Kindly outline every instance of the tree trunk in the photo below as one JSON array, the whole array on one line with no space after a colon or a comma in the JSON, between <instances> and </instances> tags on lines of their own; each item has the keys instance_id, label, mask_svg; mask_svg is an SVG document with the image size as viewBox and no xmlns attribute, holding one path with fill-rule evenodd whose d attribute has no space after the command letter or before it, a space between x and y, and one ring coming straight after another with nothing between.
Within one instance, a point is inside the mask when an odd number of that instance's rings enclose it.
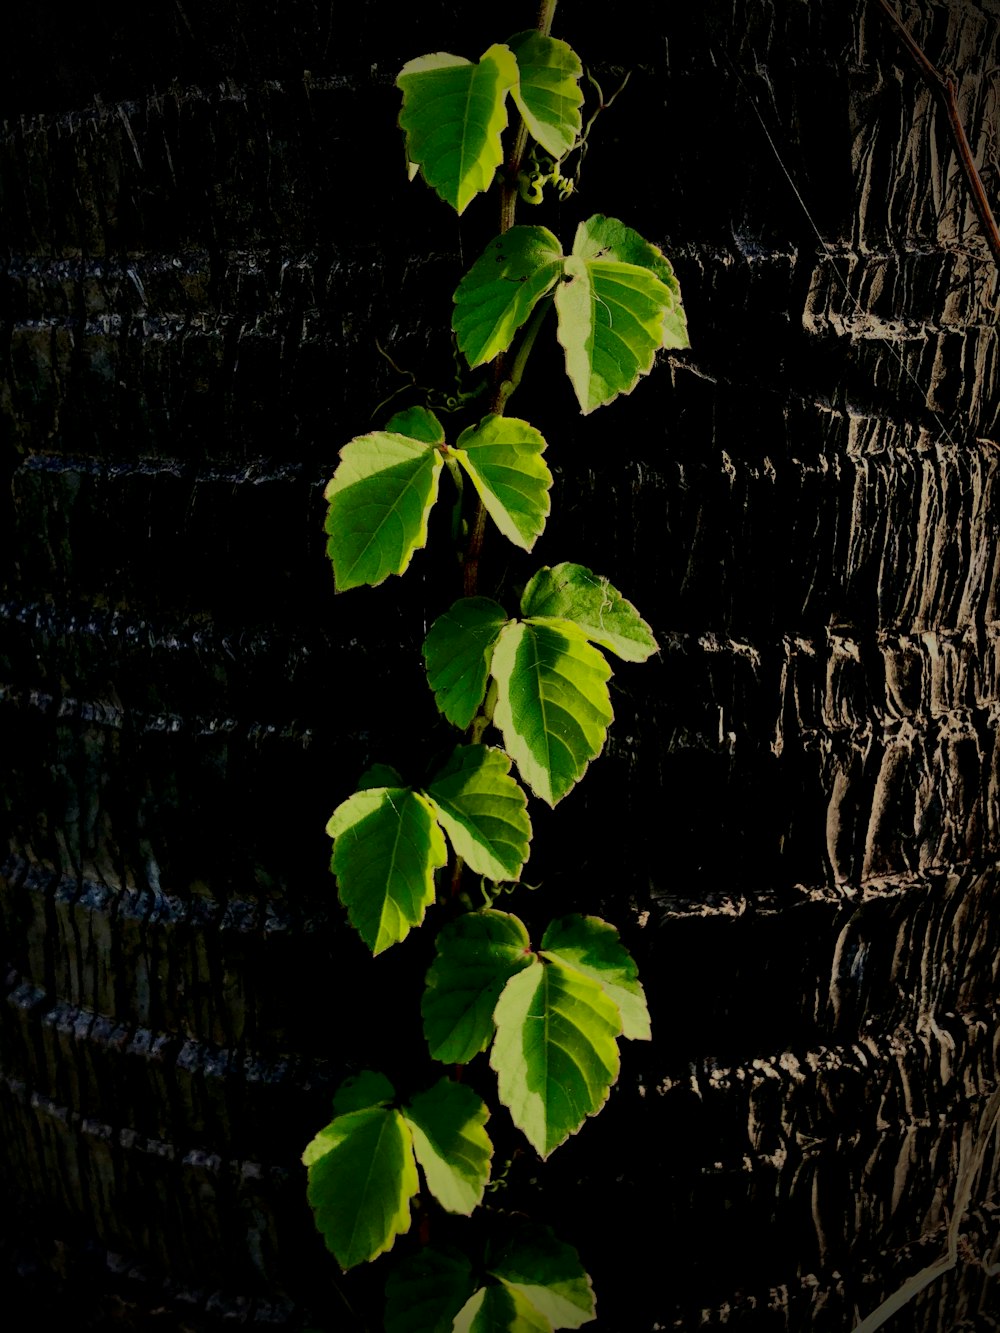
<instances>
[{"instance_id":1,"label":"tree trunk","mask_svg":"<svg viewBox=\"0 0 1000 1333\"><path fill-rule=\"evenodd\" d=\"M611 742L585 782L553 815L536 812L528 917L583 909L615 920L639 960L653 1011L654 1042L628 1048L610 1105L546 1164L516 1155L503 1198L577 1245L596 1282L600 1329L850 1329L940 1258L890 1330L996 1329L998 944L997 279L942 110L877 3L708 2L615 10L560 6L554 30L576 46L608 96L630 70L628 87L594 125L578 196L539 217L569 241L578 220L598 211L623 217L676 260L694 350L665 358L629 398L581 419L553 353L539 355L523 406L548 439L557 476L551 523L530 564L488 550L494 580L516 585L534 565L575 559L605 574L643 610L663 648L655 664L619 670ZM356 1068L419 1069L423 1047L416 1017L397 1016L385 976L415 1011L429 942L400 965L370 960L335 903L323 822L369 763L414 760L447 741L420 674L422 630L461 590L443 524L404 580L335 598L322 544L323 490L340 448L407 379L448 386L450 291L496 229L493 200L456 218L403 170L393 77L407 58L440 49L472 56L534 20L523 4L474 17L463 4L346 10L302 4L106 9L63 25L30 6L16 19L0 159L8 269L3 310L0 668L6 858L0 870L0 957L8 968L0 1034L0 1175L8 1195L7 1273L80 1326L215 1328L226 1321L375 1328L384 1261L344 1282L313 1232L298 1153L329 1113L330 1088ZM931 0L900 12L931 62L949 75L988 196L998 198L996 0Z\"/></svg>"}]
</instances>

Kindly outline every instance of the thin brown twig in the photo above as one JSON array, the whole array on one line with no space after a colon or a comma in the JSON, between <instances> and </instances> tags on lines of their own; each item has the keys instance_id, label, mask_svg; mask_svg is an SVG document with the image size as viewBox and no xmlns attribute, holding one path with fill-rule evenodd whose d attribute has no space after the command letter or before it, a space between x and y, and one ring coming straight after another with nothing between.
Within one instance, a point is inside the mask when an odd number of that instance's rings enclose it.
<instances>
[{"instance_id":1,"label":"thin brown twig","mask_svg":"<svg viewBox=\"0 0 1000 1333\"><path fill-rule=\"evenodd\" d=\"M958 111L955 84L951 79L945 77L929 59L910 33L887 0L878 0L879 6L893 23L899 39L913 59L931 90L942 100L947 116L951 133L984 235L995 262L1000 270L1000 231L974 160L967 136Z\"/></svg>"}]
</instances>

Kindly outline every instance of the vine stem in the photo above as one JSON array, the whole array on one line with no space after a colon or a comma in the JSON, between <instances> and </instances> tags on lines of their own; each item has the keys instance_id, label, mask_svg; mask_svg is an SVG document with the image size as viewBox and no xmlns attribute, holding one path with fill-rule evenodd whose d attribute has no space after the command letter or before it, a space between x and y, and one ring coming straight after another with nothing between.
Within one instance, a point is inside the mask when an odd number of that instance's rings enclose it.
<instances>
[{"instance_id":1,"label":"vine stem","mask_svg":"<svg viewBox=\"0 0 1000 1333\"><path fill-rule=\"evenodd\" d=\"M528 131L522 117L519 123L512 148L504 167L501 184L500 219L499 235L503 235L514 226L519 185L519 178L527 145ZM533 330L529 327L515 361L514 372L509 378L504 376L504 357L501 353L493 363L494 384L490 406L490 413L502 415L508 398L518 383L537 331L537 322ZM480 500L477 504L463 563L463 590L465 596L474 596L478 589L479 559L485 535L486 511ZM550 36L557 0L541 0L536 27L541 36Z\"/></svg>"},{"instance_id":2,"label":"vine stem","mask_svg":"<svg viewBox=\"0 0 1000 1333\"><path fill-rule=\"evenodd\" d=\"M880 7L894 25L899 39L919 68L926 83L942 100L948 119L950 130L985 238L996 264L1000 269L1000 232L975 163L966 133L959 114L954 81L944 76L930 60L910 33L887 0L878 0Z\"/></svg>"}]
</instances>

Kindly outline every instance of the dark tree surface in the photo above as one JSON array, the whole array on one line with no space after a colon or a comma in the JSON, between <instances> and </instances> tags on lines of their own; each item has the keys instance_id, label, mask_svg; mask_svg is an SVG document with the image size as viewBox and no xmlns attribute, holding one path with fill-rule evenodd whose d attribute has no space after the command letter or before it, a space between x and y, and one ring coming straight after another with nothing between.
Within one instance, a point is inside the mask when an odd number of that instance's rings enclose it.
<instances>
[{"instance_id":1,"label":"dark tree surface","mask_svg":"<svg viewBox=\"0 0 1000 1333\"><path fill-rule=\"evenodd\" d=\"M585 784L552 815L537 811L529 918L578 907L619 922L648 982L656 1040L628 1050L611 1105L540 1172L527 1151L515 1158L503 1201L547 1220L582 1250L608 1333L711 1327L844 1331L951 1247L956 1260L885 1326L893 1330L996 1329L998 989L997 284L940 111L876 3L773 0L586 8L563 1L554 30L577 46L608 93L631 70L627 91L596 124L579 197L538 217L569 238L580 216L617 213L676 258L695 349L664 360L632 396L584 421L563 379L522 403L549 439L558 481L539 563L576 560L603 572L643 609L664 648L655 664L619 670L611 743ZM389 1021L379 991L390 984L415 1002L430 940L371 963L334 902L323 823L371 760L421 765L447 738L422 683L417 648L426 622L459 592L443 528L403 582L335 598L322 544L322 490L340 447L403 382L376 344L426 385L452 374L448 293L496 227L493 201L458 219L403 172L393 77L406 58L439 48L470 55L534 20L522 0L485 17L467 5L180 4L16 7L0 139L3 244L0 661L2 788L0 1122L7 1286L81 1326L220 1328L222 1319L355 1328L305 1207L299 1151L327 1115L332 1084L372 1061L403 1079L423 1061L417 1023ZM950 74L989 195L997 198L999 7L995 0L928 0L903 14L932 61ZM509 588L530 568L493 545L489 577ZM385 1261L343 1286L361 1319Z\"/></svg>"}]
</instances>

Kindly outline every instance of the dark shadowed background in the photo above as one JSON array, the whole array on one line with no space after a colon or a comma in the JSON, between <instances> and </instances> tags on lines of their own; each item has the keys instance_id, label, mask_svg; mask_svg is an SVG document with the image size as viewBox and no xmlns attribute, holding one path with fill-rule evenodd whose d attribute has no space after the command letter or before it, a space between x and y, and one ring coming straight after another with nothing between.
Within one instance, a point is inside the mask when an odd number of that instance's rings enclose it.
<instances>
[{"instance_id":1,"label":"dark shadowed background","mask_svg":"<svg viewBox=\"0 0 1000 1333\"><path fill-rule=\"evenodd\" d=\"M545 222L568 244L581 217L618 215L670 254L682 285L694 349L662 359L633 395L582 419L554 350L536 355L516 408L543 429L556 477L551 521L531 560L491 545L485 582L508 597L538 563L580 562L609 577L652 623L662 654L614 675L615 722L606 752L556 813L533 807L537 843L516 908L532 924L573 908L617 922L648 986L655 1041L629 1047L609 1107L540 1169L529 1148L515 1157L500 1203L552 1224L594 1274L601 1330L845 1330L949 1246L959 1258L887 1327L925 1332L997 1329L997 1115L998 989L997 281L939 108L876 3L764 0L601 7L562 1L554 23L609 94L630 70L628 87L594 127L578 196L519 219ZM477 201L460 220L404 169L394 77L407 58L442 48L470 57L535 21L531 4L161 3L17 7L9 17L0 138L0 473L0 857L0 1145L6 1291L79 1328L376 1327L385 1260L342 1283L313 1230L298 1159L343 1075L372 1064L403 1080L426 1059L415 1008L433 932L372 962L336 904L323 823L373 760L416 771L451 740L424 684L418 648L426 627L461 591L444 521L404 579L337 597L323 547L323 487L346 440L385 421L375 407L406 384L451 386L450 291L497 229L496 198ZM931 60L955 79L959 106L990 197L998 198L1000 7L995 0L929 0L900 10ZM490 1124L507 1153L518 1144L501 1110Z\"/></svg>"}]
</instances>

